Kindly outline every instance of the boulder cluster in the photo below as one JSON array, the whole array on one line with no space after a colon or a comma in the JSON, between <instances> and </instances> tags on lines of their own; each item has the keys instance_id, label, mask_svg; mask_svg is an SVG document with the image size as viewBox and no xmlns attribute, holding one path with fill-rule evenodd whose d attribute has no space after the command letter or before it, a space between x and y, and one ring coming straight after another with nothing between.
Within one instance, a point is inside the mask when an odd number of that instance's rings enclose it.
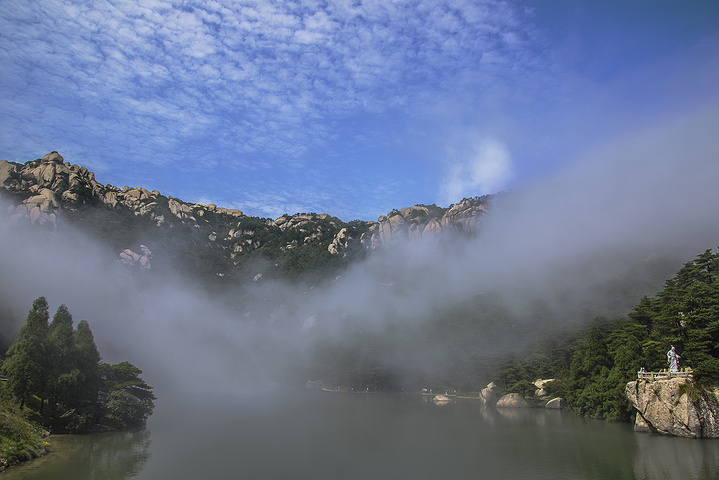
<instances>
[{"instance_id":1,"label":"boulder cluster","mask_svg":"<svg viewBox=\"0 0 719 480\"><path fill-rule=\"evenodd\" d=\"M518 393L507 393L503 395L498 395L494 382L487 385L480 393L480 399L485 405L492 406L499 408L528 408L533 406L542 407L549 409L565 409L565 402L563 398L550 396L544 389L545 385L555 380L553 379L539 379L534 382L535 390L532 398L526 398L522 395Z\"/></svg>"}]
</instances>

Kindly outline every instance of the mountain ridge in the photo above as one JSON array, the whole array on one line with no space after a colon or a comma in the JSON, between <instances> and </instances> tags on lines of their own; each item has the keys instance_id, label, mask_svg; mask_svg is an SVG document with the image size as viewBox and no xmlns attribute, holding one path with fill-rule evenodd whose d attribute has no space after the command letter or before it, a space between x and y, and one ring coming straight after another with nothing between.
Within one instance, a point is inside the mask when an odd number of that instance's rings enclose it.
<instances>
[{"instance_id":1,"label":"mountain ridge","mask_svg":"<svg viewBox=\"0 0 719 480\"><path fill-rule=\"evenodd\" d=\"M184 257L193 249L203 251L201 255L215 265L215 275L223 277L236 267L260 257L292 271L314 271L328 265L337 268L368 251L384 246L398 246L412 239L454 232L473 234L478 231L481 219L489 209L491 196L467 198L446 208L430 205L416 205L390 211L374 222L355 220L346 222L327 213L305 213L285 214L275 219L248 216L240 210L187 202L140 186L123 188L98 182L94 173L83 166L69 163L54 150L41 158L22 163L0 160L0 192L11 204L7 212L12 220L26 219L34 224L57 228L64 220L94 232L119 252L149 243L141 237L167 237L170 233L185 234ZM215 250L210 256L207 250Z\"/></svg>"}]
</instances>

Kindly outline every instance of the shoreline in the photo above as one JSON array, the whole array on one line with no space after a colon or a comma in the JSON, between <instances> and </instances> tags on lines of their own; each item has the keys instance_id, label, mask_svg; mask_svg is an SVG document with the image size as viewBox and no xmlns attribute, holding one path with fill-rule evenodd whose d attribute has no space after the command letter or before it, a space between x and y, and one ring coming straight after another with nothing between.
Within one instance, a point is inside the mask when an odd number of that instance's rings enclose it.
<instances>
[{"instance_id":1,"label":"shoreline","mask_svg":"<svg viewBox=\"0 0 719 480\"><path fill-rule=\"evenodd\" d=\"M317 389L324 392L333 393L360 394L368 395L366 394L403 394L433 397L438 395L442 395L449 398L456 399L483 400L477 393L477 396L471 396L456 394L446 394L428 393L420 391L411 392L403 391L386 391L348 390L336 389L324 387L320 387Z\"/></svg>"}]
</instances>

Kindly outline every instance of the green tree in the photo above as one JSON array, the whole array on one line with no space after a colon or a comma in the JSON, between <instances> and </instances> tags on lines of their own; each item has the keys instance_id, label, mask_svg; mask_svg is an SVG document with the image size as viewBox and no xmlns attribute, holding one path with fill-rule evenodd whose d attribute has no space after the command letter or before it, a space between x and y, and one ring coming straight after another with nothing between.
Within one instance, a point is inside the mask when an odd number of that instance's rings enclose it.
<instances>
[{"instance_id":1,"label":"green tree","mask_svg":"<svg viewBox=\"0 0 719 480\"><path fill-rule=\"evenodd\" d=\"M609 338L608 345L610 356L613 361L613 365L607 376L606 382L608 390L605 400L604 419L629 421L635 411L627 399L625 393L626 384L631 381L636 380L638 371L644 364L644 358L641 340L644 330L642 326L629 322L621 322L618 327L611 331L608 336Z\"/></svg>"},{"instance_id":2,"label":"green tree","mask_svg":"<svg viewBox=\"0 0 719 480\"><path fill-rule=\"evenodd\" d=\"M104 364L100 366L103 382L102 389L106 398L104 409L106 417L122 428L137 428L142 427L146 424L147 418L153 413L155 396L152 392L153 387L149 386L140 376L143 371L126 361L118 364Z\"/></svg>"},{"instance_id":3,"label":"green tree","mask_svg":"<svg viewBox=\"0 0 719 480\"><path fill-rule=\"evenodd\" d=\"M75 339L72 316L63 303L57 310L48 328L47 343L50 366L48 370L48 387L49 397L54 403L58 402L67 405L71 402L77 386L75 381L69 381L77 378L77 372L73 373L75 369Z\"/></svg>"},{"instance_id":4,"label":"green tree","mask_svg":"<svg viewBox=\"0 0 719 480\"><path fill-rule=\"evenodd\" d=\"M19 331L15 342L8 350L6 359L3 365L3 371L8 377L9 386L13 394L20 401L20 406L24 407L26 400L33 395L38 395L41 399L41 414L43 409L49 363L47 352L47 335L49 314L47 300L43 297L39 297L33 303L32 307L27 316L26 323Z\"/></svg>"},{"instance_id":5,"label":"green tree","mask_svg":"<svg viewBox=\"0 0 719 480\"><path fill-rule=\"evenodd\" d=\"M13 339L17 331L19 322L12 310L8 308L3 311L0 311L0 356L4 356L8 349L13 342Z\"/></svg>"},{"instance_id":6,"label":"green tree","mask_svg":"<svg viewBox=\"0 0 719 480\"><path fill-rule=\"evenodd\" d=\"M635 321L647 326L648 336L644 343L644 352L648 368L666 368L666 351L673 344L682 356L682 364L692 367L696 379L703 383L719 380L719 282L716 277L719 270L719 254L707 250L691 261L684 264L674 277L667 281L663 290L652 300L644 299L629 316Z\"/></svg>"},{"instance_id":7,"label":"green tree","mask_svg":"<svg viewBox=\"0 0 719 480\"><path fill-rule=\"evenodd\" d=\"M569 392L568 401L579 414L595 417L603 417L604 407L608 394L602 380L607 378L613 363L610 357L604 332L599 327L593 326L586 338L574 352L570 369Z\"/></svg>"},{"instance_id":8,"label":"green tree","mask_svg":"<svg viewBox=\"0 0 719 480\"><path fill-rule=\"evenodd\" d=\"M693 367L695 380L706 385L719 379L719 282L716 277L719 270L719 255L707 250L683 266L665 285L664 289L654 298L642 297L633 311L628 314L629 319L612 326L604 333L597 329L592 329L586 339L575 351L571 369L567 401L581 414L606 418L627 420L632 412L624 395L624 385L636 378L636 373L642 366L652 371L667 368L666 353L672 344L682 356L681 364Z\"/></svg>"},{"instance_id":9,"label":"green tree","mask_svg":"<svg viewBox=\"0 0 719 480\"><path fill-rule=\"evenodd\" d=\"M87 321L83 320L78 323L75 332L75 366L78 371L76 376L78 383L76 393L74 407L90 407L96 403L100 386L100 369L99 365L101 357L97 349L91 329Z\"/></svg>"},{"instance_id":10,"label":"green tree","mask_svg":"<svg viewBox=\"0 0 719 480\"><path fill-rule=\"evenodd\" d=\"M53 407L52 418L44 419L57 430L75 432L83 431L103 419L116 428L137 428L145 425L147 418L153 413L155 397L150 386L140 378L141 370L127 362L116 365L100 364L101 358L96 346L88 321L81 321L74 330L72 316L65 305L60 306L49 324L48 304L44 297L38 297L28 314L26 323L18 333L16 342L10 347L2 369L9 379L0 389L0 400L7 402L14 398L23 408L30 397L37 396L41 399L39 415L43 416L44 399L51 398ZM63 408L57 416L58 405Z\"/></svg>"},{"instance_id":11,"label":"green tree","mask_svg":"<svg viewBox=\"0 0 719 480\"><path fill-rule=\"evenodd\" d=\"M516 358L511 358L499 364L496 371L494 382L500 393L519 393L526 396L532 396L536 389L532 382L535 375L531 367L525 362Z\"/></svg>"}]
</instances>

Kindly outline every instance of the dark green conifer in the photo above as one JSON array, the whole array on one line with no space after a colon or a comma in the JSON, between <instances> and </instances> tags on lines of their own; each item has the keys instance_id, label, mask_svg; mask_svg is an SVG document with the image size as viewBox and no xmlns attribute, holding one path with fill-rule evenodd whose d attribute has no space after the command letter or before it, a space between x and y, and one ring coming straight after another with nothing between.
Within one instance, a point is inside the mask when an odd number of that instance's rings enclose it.
<instances>
[{"instance_id":1,"label":"dark green conifer","mask_svg":"<svg viewBox=\"0 0 719 480\"><path fill-rule=\"evenodd\" d=\"M47 300L43 297L39 297L33 303L32 307L27 316L26 323L19 331L15 342L8 350L6 359L3 365L3 373L8 376L8 382L10 389L22 407L33 394L41 397L41 413L43 408L49 365L47 346L47 336L49 315Z\"/></svg>"}]
</instances>

